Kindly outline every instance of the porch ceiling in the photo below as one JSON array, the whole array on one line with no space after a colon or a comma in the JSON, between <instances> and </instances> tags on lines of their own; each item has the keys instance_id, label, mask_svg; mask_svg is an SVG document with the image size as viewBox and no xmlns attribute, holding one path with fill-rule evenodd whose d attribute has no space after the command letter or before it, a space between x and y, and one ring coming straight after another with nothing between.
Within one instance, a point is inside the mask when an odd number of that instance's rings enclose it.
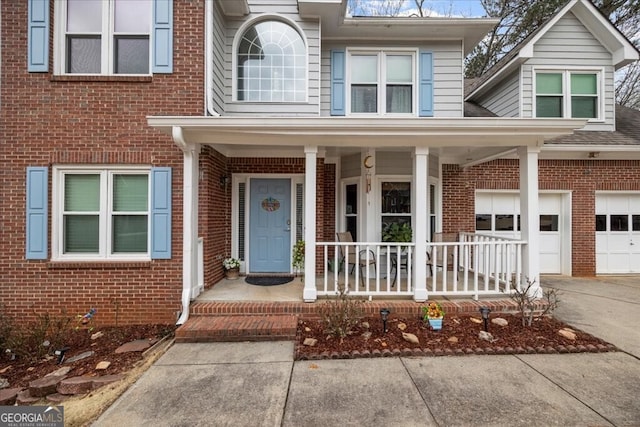
<instances>
[{"instance_id":1,"label":"porch ceiling","mask_svg":"<svg viewBox=\"0 0 640 427\"><path fill-rule=\"evenodd\" d=\"M286 149L314 146L333 152L343 151L347 147L353 148L406 149L417 147L425 147L449 150L452 156L466 155L472 150L485 149L486 155L496 155L517 146L542 146L545 140L572 133L586 124L585 120L565 119L474 118L392 118L312 117L168 117L154 116L147 118L149 126L169 135L181 134L179 143L209 145L245 149L249 148L260 149L264 147Z\"/></svg>"}]
</instances>

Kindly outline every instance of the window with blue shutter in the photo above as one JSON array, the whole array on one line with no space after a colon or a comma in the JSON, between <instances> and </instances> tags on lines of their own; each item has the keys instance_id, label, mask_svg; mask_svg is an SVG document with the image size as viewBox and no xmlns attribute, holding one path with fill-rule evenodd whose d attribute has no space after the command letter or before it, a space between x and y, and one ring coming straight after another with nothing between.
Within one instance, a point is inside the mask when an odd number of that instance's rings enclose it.
<instances>
[{"instance_id":1,"label":"window with blue shutter","mask_svg":"<svg viewBox=\"0 0 640 427\"><path fill-rule=\"evenodd\" d=\"M345 75L345 50L331 50L331 95L330 114L333 116L345 116L345 92L346 88Z\"/></svg>"},{"instance_id":2,"label":"window with blue shutter","mask_svg":"<svg viewBox=\"0 0 640 427\"><path fill-rule=\"evenodd\" d=\"M28 0L28 72L48 72L49 32L49 0Z\"/></svg>"},{"instance_id":3,"label":"window with blue shutter","mask_svg":"<svg viewBox=\"0 0 640 427\"><path fill-rule=\"evenodd\" d=\"M153 7L153 58L152 73L172 73L173 63L173 33L172 29L173 21L173 0L156 0Z\"/></svg>"},{"instance_id":4,"label":"window with blue shutter","mask_svg":"<svg viewBox=\"0 0 640 427\"><path fill-rule=\"evenodd\" d=\"M167 167L159 167L151 169L151 259L171 259L171 230L172 226L171 209L171 168Z\"/></svg>"},{"instance_id":5,"label":"window with blue shutter","mask_svg":"<svg viewBox=\"0 0 640 427\"><path fill-rule=\"evenodd\" d=\"M419 116L424 117L431 117L434 115L433 106L433 52L425 52L421 51L419 57Z\"/></svg>"},{"instance_id":6,"label":"window with blue shutter","mask_svg":"<svg viewBox=\"0 0 640 427\"><path fill-rule=\"evenodd\" d=\"M48 233L48 167L27 167L26 186L26 259L47 259Z\"/></svg>"}]
</instances>

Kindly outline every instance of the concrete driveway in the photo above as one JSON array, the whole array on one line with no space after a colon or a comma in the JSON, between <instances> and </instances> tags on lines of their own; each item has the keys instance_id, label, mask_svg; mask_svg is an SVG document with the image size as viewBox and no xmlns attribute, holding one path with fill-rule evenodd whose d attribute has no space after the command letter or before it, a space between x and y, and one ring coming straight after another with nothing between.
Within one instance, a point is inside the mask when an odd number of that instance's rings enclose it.
<instances>
[{"instance_id":1,"label":"concrete driveway","mask_svg":"<svg viewBox=\"0 0 640 427\"><path fill-rule=\"evenodd\" d=\"M543 279L542 284L562 290L562 303L556 314L569 323L613 343L627 352L571 354L385 358L369 359L309 361L293 362L293 342L178 344L169 349L94 425L99 426L147 425L162 426L363 426L372 424L399 426L640 426L640 362L638 358L639 334L638 330L640 289L634 280L576 279L553 277ZM605 314L600 320L591 317L596 312Z\"/></svg>"}]
</instances>

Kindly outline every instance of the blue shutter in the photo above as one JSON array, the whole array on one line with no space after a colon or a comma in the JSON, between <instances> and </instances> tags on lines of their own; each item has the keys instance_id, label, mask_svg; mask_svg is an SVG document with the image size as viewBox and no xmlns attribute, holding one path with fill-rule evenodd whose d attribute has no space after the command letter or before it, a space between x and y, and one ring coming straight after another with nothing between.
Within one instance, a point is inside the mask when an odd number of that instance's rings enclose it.
<instances>
[{"instance_id":1,"label":"blue shutter","mask_svg":"<svg viewBox=\"0 0 640 427\"><path fill-rule=\"evenodd\" d=\"M152 73L173 73L173 1L171 0L155 0L153 7L153 58Z\"/></svg>"},{"instance_id":2,"label":"blue shutter","mask_svg":"<svg viewBox=\"0 0 640 427\"><path fill-rule=\"evenodd\" d=\"M28 0L28 72L48 72L49 32L49 0Z\"/></svg>"},{"instance_id":3,"label":"blue shutter","mask_svg":"<svg viewBox=\"0 0 640 427\"><path fill-rule=\"evenodd\" d=\"M345 81L345 50L331 50L331 103L330 114L334 116L345 116L345 92L346 88Z\"/></svg>"},{"instance_id":4,"label":"blue shutter","mask_svg":"<svg viewBox=\"0 0 640 427\"><path fill-rule=\"evenodd\" d=\"M172 226L171 215L171 168L167 167L159 167L151 169L151 259L171 259L171 230Z\"/></svg>"},{"instance_id":5,"label":"blue shutter","mask_svg":"<svg viewBox=\"0 0 640 427\"><path fill-rule=\"evenodd\" d=\"M433 108L433 56L432 52L420 52L419 67L419 116L424 117L432 117L434 113Z\"/></svg>"},{"instance_id":6,"label":"blue shutter","mask_svg":"<svg viewBox=\"0 0 640 427\"><path fill-rule=\"evenodd\" d=\"M27 167L26 200L26 259L47 259L48 233L48 167Z\"/></svg>"}]
</instances>

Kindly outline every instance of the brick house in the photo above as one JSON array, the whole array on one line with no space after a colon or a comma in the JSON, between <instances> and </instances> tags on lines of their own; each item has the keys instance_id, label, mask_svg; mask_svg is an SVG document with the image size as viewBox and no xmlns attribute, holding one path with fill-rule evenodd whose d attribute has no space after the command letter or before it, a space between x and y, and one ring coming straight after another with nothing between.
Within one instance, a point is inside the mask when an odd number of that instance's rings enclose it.
<instances>
[{"instance_id":1,"label":"brick house","mask_svg":"<svg viewBox=\"0 0 640 427\"><path fill-rule=\"evenodd\" d=\"M346 18L346 0L251 0L114 2L30 1L1 3L0 123L2 130L1 302L6 313L29 319L42 310L81 313L96 306L105 322L135 323L184 321L190 301L223 278L222 258L239 257L243 273L291 273L291 247L299 240L306 241L303 301L332 294L339 281L358 295L383 296L392 294L422 302L431 295L491 295L546 274L585 275L638 272L640 251L632 244L640 232L640 143L638 111L614 106L613 71L638 59L638 51L587 0L573 0L486 75L464 88L463 58L497 22L487 18ZM393 223L411 225L412 241L401 245L382 241L382 232ZM458 267L451 270L429 264L439 253ZM336 244L336 231L350 231L355 243ZM433 243L439 233L456 233L456 243ZM348 271L351 263L368 265ZM349 261L347 247L355 248Z\"/></svg>"}]
</instances>

